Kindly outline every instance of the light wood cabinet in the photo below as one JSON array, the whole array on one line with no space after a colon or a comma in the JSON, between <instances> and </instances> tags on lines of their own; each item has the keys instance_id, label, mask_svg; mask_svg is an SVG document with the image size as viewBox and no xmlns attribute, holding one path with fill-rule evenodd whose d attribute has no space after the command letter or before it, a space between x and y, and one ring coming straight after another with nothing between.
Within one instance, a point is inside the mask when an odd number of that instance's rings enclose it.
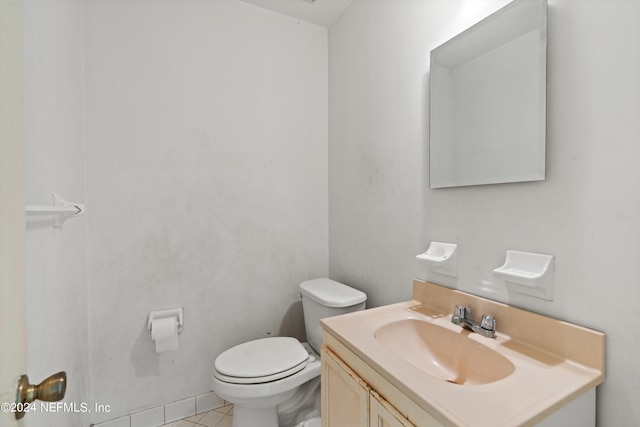
<instances>
[{"instance_id":1,"label":"light wood cabinet","mask_svg":"<svg viewBox=\"0 0 640 427\"><path fill-rule=\"evenodd\" d=\"M322 375L321 379L322 401L322 427L444 427L439 422L354 353L329 333L325 333L322 351Z\"/></svg>"},{"instance_id":2,"label":"light wood cabinet","mask_svg":"<svg viewBox=\"0 0 640 427\"><path fill-rule=\"evenodd\" d=\"M416 427L375 391L358 375L329 349L322 348L322 372L321 383L322 397L322 427Z\"/></svg>"},{"instance_id":3,"label":"light wood cabinet","mask_svg":"<svg viewBox=\"0 0 640 427\"><path fill-rule=\"evenodd\" d=\"M371 389L369 402L370 406L370 426L373 427L416 427L404 417L392 406L377 393Z\"/></svg>"},{"instance_id":4,"label":"light wood cabinet","mask_svg":"<svg viewBox=\"0 0 640 427\"><path fill-rule=\"evenodd\" d=\"M331 352L323 348L322 355L321 391L322 395L322 427L369 427L369 386L360 378L345 364Z\"/></svg>"}]
</instances>

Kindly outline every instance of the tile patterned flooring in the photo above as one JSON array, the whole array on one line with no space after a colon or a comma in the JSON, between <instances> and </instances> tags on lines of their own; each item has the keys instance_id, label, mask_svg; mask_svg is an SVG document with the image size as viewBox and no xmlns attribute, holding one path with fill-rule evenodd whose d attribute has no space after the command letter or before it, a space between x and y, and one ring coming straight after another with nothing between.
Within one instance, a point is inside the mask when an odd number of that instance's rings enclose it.
<instances>
[{"instance_id":1,"label":"tile patterned flooring","mask_svg":"<svg viewBox=\"0 0 640 427\"><path fill-rule=\"evenodd\" d=\"M185 419L167 424L162 427L232 427L233 409L233 405L229 404L220 408L201 414L189 417Z\"/></svg>"}]
</instances>

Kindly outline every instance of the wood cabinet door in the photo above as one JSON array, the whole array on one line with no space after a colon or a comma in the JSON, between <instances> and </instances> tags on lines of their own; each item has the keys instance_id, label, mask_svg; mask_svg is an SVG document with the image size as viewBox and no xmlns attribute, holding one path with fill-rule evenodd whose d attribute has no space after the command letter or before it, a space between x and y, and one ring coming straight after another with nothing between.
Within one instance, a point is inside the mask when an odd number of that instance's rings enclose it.
<instances>
[{"instance_id":1,"label":"wood cabinet door","mask_svg":"<svg viewBox=\"0 0 640 427\"><path fill-rule=\"evenodd\" d=\"M334 354L330 350L323 347L322 352L322 373L321 377L322 411L321 415L322 427L369 427L369 388L367 384Z\"/></svg>"},{"instance_id":2,"label":"wood cabinet door","mask_svg":"<svg viewBox=\"0 0 640 427\"><path fill-rule=\"evenodd\" d=\"M411 423L377 393L374 391L370 391L370 427L413 427L415 426Z\"/></svg>"}]
</instances>

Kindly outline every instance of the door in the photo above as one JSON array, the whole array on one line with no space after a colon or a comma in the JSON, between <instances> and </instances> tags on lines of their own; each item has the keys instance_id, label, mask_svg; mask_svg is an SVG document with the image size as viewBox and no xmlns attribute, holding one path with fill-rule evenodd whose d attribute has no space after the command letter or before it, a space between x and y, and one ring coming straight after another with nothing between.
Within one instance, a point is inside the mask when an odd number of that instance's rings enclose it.
<instances>
[{"instance_id":1,"label":"door","mask_svg":"<svg viewBox=\"0 0 640 427\"><path fill-rule=\"evenodd\" d=\"M22 0L0 0L0 406L0 425L8 427L25 425L17 422L10 406L14 401L18 377L25 372L26 365L25 273L24 268L25 240L23 142L23 109L22 96L23 88L22 65Z\"/></svg>"},{"instance_id":2,"label":"door","mask_svg":"<svg viewBox=\"0 0 640 427\"><path fill-rule=\"evenodd\" d=\"M321 398L322 406L321 418L323 427L369 427L369 386L345 364L329 350L323 347L322 352Z\"/></svg>"},{"instance_id":3,"label":"door","mask_svg":"<svg viewBox=\"0 0 640 427\"><path fill-rule=\"evenodd\" d=\"M370 414L371 420L370 427L414 427L412 424L376 392L372 390L370 393Z\"/></svg>"}]
</instances>

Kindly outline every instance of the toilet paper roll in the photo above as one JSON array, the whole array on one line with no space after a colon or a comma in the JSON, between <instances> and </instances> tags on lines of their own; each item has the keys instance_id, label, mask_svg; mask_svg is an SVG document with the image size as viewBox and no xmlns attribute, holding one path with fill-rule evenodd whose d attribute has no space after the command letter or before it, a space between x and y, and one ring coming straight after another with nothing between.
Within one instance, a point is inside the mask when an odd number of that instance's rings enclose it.
<instances>
[{"instance_id":1,"label":"toilet paper roll","mask_svg":"<svg viewBox=\"0 0 640 427\"><path fill-rule=\"evenodd\" d=\"M155 342L156 349L156 353L160 353L170 351L176 351L179 349L178 334L178 324L177 317L170 317L152 320L151 334L152 338Z\"/></svg>"}]
</instances>

